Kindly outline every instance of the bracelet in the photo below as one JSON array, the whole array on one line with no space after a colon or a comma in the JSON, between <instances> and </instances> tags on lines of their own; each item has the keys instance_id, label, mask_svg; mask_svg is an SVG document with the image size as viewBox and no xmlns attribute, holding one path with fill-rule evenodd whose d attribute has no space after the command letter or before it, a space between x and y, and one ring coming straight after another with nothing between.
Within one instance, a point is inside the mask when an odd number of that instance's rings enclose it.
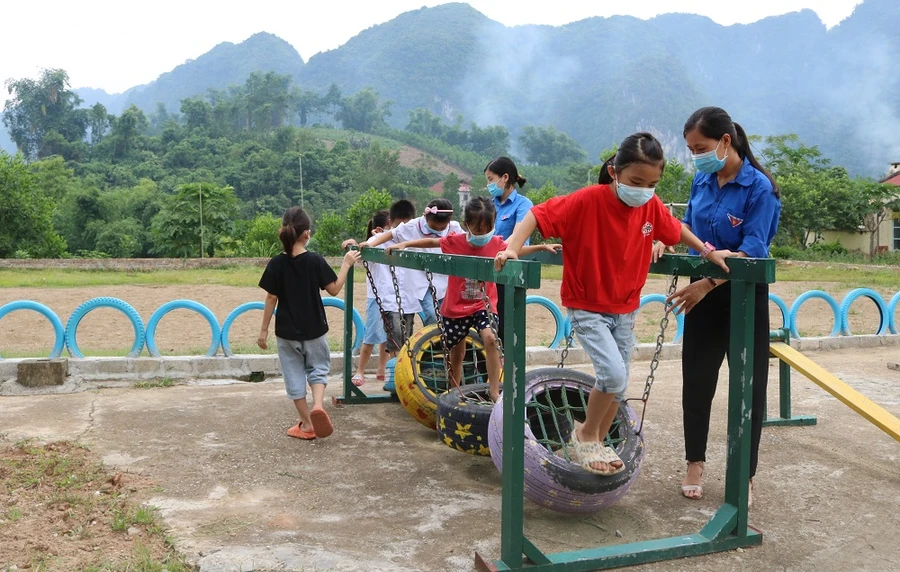
<instances>
[{"instance_id":1,"label":"bracelet","mask_svg":"<svg viewBox=\"0 0 900 572\"><path fill-rule=\"evenodd\" d=\"M701 258L706 258L709 254L715 250L716 250L715 246L714 246L708 242L706 242L705 241L703 250L699 253Z\"/></svg>"}]
</instances>

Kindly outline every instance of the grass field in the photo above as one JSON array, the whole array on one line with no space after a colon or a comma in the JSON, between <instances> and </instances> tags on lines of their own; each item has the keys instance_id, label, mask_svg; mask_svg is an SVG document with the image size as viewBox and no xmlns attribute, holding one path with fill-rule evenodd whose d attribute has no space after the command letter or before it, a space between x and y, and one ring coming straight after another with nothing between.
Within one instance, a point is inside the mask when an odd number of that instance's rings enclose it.
<instances>
[{"instance_id":1,"label":"grass field","mask_svg":"<svg viewBox=\"0 0 900 572\"><path fill-rule=\"evenodd\" d=\"M176 270L142 271L47 269L0 269L0 288L60 288L94 286L137 285L200 285L209 284L245 287L252 287L257 285L262 269L256 266L234 266L230 267ZM778 265L777 278L779 282L831 282L863 287L900 288L900 269L888 267L867 267L838 265L812 266ZM542 270L542 278L547 279L561 279L562 267L545 266ZM354 282L362 284L366 276L359 267L354 274Z\"/></svg>"}]
</instances>

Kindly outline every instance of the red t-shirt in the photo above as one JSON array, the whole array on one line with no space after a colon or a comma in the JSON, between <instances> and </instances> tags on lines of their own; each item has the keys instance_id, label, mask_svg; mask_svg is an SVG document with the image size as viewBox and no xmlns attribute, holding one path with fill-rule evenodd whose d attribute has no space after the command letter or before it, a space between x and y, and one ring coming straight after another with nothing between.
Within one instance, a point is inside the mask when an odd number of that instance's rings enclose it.
<instances>
[{"instance_id":1,"label":"red t-shirt","mask_svg":"<svg viewBox=\"0 0 900 572\"><path fill-rule=\"evenodd\" d=\"M479 281L449 275L448 287L440 312L442 316L450 318L460 318L468 316L482 310L486 310ZM476 248L470 245L466 239L466 234L460 233L446 235L440 241L440 246L443 253L494 258L497 253L506 249L507 245L500 236L495 236L484 246ZM496 283L486 282L485 288L491 302L492 312L497 313L498 297Z\"/></svg>"},{"instance_id":2,"label":"red t-shirt","mask_svg":"<svg viewBox=\"0 0 900 572\"><path fill-rule=\"evenodd\" d=\"M648 275L653 239L659 240L667 245L678 244L681 236L681 222L672 215L656 195L645 205L635 208L624 205L608 185L594 185L565 196L553 198L531 210L544 237L559 237L563 244L563 276L560 299L565 307L596 312L622 314L631 312L639 308L641 291Z\"/></svg>"}]
</instances>

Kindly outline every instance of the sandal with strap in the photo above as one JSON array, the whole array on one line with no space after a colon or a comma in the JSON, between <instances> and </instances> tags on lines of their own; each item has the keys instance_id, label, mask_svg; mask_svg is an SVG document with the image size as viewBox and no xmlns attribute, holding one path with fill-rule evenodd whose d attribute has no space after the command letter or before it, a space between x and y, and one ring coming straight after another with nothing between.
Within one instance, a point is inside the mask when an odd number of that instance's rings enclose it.
<instances>
[{"instance_id":1,"label":"sandal with strap","mask_svg":"<svg viewBox=\"0 0 900 572\"><path fill-rule=\"evenodd\" d=\"M698 500L702 499L703 493L703 488L701 484L681 484L681 491L683 496L691 500ZM701 479L706 465L702 462L688 462L687 466L689 471L691 465L695 464L699 466L701 471L700 474ZM692 493L696 493L696 496L691 496Z\"/></svg>"},{"instance_id":2,"label":"sandal with strap","mask_svg":"<svg viewBox=\"0 0 900 572\"><path fill-rule=\"evenodd\" d=\"M355 374L351 379L352 383L356 386L359 387L365 384L365 378L364 376L359 374Z\"/></svg>"},{"instance_id":3,"label":"sandal with strap","mask_svg":"<svg viewBox=\"0 0 900 572\"><path fill-rule=\"evenodd\" d=\"M573 431L569 443L572 453L570 457L585 470L598 475L607 476L612 476L624 470L624 464L613 449L600 442L582 442L578 440L575 432ZM591 464L598 462L606 463L608 470L603 470L592 467ZM612 465L617 462L622 464L618 468Z\"/></svg>"}]
</instances>

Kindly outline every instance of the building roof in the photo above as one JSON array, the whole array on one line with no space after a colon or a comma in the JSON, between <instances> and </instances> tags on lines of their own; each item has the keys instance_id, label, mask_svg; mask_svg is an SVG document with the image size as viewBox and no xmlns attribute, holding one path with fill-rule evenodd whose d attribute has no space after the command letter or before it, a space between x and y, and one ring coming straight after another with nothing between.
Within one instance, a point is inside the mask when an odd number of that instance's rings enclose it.
<instances>
[{"instance_id":1,"label":"building roof","mask_svg":"<svg viewBox=\"0 0 900 572\"><path fill-rule=\"evenodd\" d=\"M441 195L444 191L444 183L443 181L439 181L439 182L431 186L429 189L433 194Z\"/></svg>"},{"instance_id":2,"label":"building roof","mask_svg":"<svg viewBox=\"0 0 900 572\"><path fill-rule=\"evenodd\" d=\"M881 183L890 184L896 186L900 186L900 172L889 175L880 181Z\"/></svg>"}]
</instances>

